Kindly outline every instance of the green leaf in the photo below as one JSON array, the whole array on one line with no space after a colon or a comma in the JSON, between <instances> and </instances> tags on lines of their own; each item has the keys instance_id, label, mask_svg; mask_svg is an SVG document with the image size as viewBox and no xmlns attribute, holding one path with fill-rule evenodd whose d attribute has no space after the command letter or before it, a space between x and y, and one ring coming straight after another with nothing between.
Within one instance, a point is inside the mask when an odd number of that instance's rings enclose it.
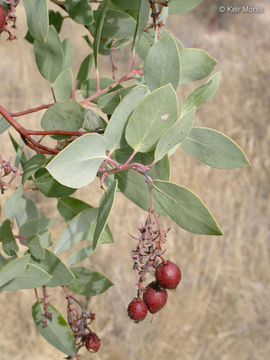
<instances>
[{"instance_id":1,"label":"green leaf","mask_svg":"<svg viewBox=\"0 0 270 360\"><path fill-rule=\"evenodd\" d=\"M100 44L100 40L103 26L104 26L104 22L105 18L108 8L109 0L105 0L104 2L103 0L103 5L101 10L98 14L97 18L95 20L96 30L95 30L93 47L94 55L95 67L97 70L98 62L98 56Z\"/></svg>"},{"instance_id":2,"label":"green leaf","mask_svg":"<svg viewBox=\"0 0 270 360\"><path fill-rule=\"evenodd\" d=\"M184 13L188 12L192 10L200 4L203 0L170 0L169 5L169 13L172 14L177 14Z\"/></svg>"},{"instance_id":3,"label":"green leaf","mask_svg":"<svg viewBox=\"0 0 270 360\"><path fill-rule=\"evenodd\" d=\"M18 251L18 247L12 232L12 225L11 221L6 219L2 224L0 228L0 241L2 244L3 251L8 255L11 256L15 256Z\"/></svg>"},{"instance_id":4,"label":"green leaf","mask_svg":"<svg viewBox=\"0 0 270 360\"><path fill-rule=\"evenodd\" d=\"M50 26L48 35L45 42L40 42L35 39L34 46L34 52L37 65L39 71L43 77L52 83L56 80L57 76L62 72L64 56L63 52L62 45L57 32L53 26Z\"/></svg>"},{"instance_id":5,"label":"green leaf","mask_svg":"<svg viewBox=\"0 0 270 360\"><path fill-rule=\"evenodd\" d=\"M72 265L82 261L84 260L93 254L95 250L93 250L92 244L78 250L73 254L70 256L66 262L67 267L68 266L72 266Z\"/></svg>"},{"instance_id":6,"label":"green leaf","mask_svg":"<svg viewBox=\"0 0 270 360\"><path fill-rule=\"evenodd\" d=\"M178 113L178 105L177 96L171 84L169 84L154 91L143 99L136 107L130 117L127 125L125 134L127 142L136 152L148 152L154 149L157 143L164 133L177 121Z\"/></svg>"},{"instance_id":7,"label":"green leaf","mask_svg":"<svg viewBox=\"0 0 270 360\"><path fill-rule=\"evenodd\" d=\"M161 38L153 45L149 51L145 60L144 67L144 77L146 85L151 89L149 90L154 90L170 83L175 89L177 88L179 83L180 77L180 57L177 44L175 39L171 32L167 31L162 31Z\"/></svg>"},{"instance_id":8,"label":"green leaf","mask_svg":"<svg viewBox=\"0 0 270 360\"><path fill-rule=\"evenodd\" d=\"M32 264L28 264L25 270L20 274L10 281L5 284L1 287L0 288L1 291L6 290L12 290L31 289L39 287L44 285L48 283L52 277L45 271L41 268L37 266Z\"/></svg>"},{"instance_id":9,"label":"green leaf","mask_svg":"<svg viewBox=\"0 0 270 360\"><path fill-rule=\"evenodd\" d=\"M72 64L73 58L73 51L71 42L69 38L65 38L62 43L63 55L63 69L70 68Z\"/></svg>"},{"instance_id":10,"label":"green leaf","mask_svg":"<svg viewBox=\"0 0 270 360\"><path fill-rule=\"evenodd\" d=\"M100 205L98 211L97 225L95 230L93 242L93 249L97 248L98 243L106 224L111 210L114 202L117 185L117 180L116 179L111 185L103 196L101 200Z\"/></svg>"},{"instance_id":11,"label":"green leaf","mask_svg":"<svg viewBox=\"0 0 270 360\"><path fill-rule=\"evenodd\" d=\"M97 134L85 134L74 141L57 155L53 159L47 166L47 168L51 175L59 182L64 185L74 188L78 188L87 185L93 181L101 164L105 158L106 145L103 137Z\"/></svg>"},{"instance_id":12,"label":"green leaf","mask_svg":"<svg viewBox=\"0 0 270 360\"><path fill-rule=\"evenodd\" d=\"M200 105L209 101L210 99L215 93L218 87L220 79L220 72L218 72L208 79L205 83L198 87L193 90L187 97L182 104L181 109L181 114L183 114L188 111L189 111L194 107L199 108Z\"/></svg>"},{"instance_id":13,"label":"green leaf","mask_svg":"<svg viewBox=\"0 0 270 360\"><path fill-rule=\"evenodd\" d=\"M54 198L64 197L72 194L77 190L65 186L56 181L50 174L47 169L43 168L41 168L35 173L34 177L36 184L37 184L40 191L42 193L47 197L56 197Z\"/></svg>"},{"instance_id":14,"label":"green leaf","mask_svg":"<svg viewBox=\"0 0 270 360\"><path fill-rule=\"evenodd\" d=\"M101 274L90 269L85 267L73 267L72 271L76 278L73 282L68 285L68 287L72 292L89 297L93 296L98 295L104 292L114 284L111 281Z\"/></svg>"},{"instance_id":15,"label":"green leaf","mask_svg":"<svg viewBox=\"0 0 270 360\"><path fill-rule=\"evenodd\" d=\"M180 84L184 84L195 81L200 80L210 75L212 71L217 63L217 60L211 56L205 51L200 49L192 48L185 48L180 50L181 66L181 71Z\"/></svg>"},{"instance_id":16,"label":"green leaf","mask_svg":"<svg viewBox=\"0 0 270 360\"><path fill-rule=\"evenodd\" d=\"M109 151L112 152L116 149L120 148L121 144L125 143L124 133L127 122L131 114L136 107L142 100L147 95L150 93L149 89L144 85L139 85L130 91L123 99L117 107L112 115L109 123L105 130L104 137L107 143L107 150L111 150Z\"/></svg>"},{"instance_id":17,"label":"green leaf","mask_svg":"<svg viewBox=\"0 0 270 360\"><path fill-rule=\"evenodd\" d=\"M105 16L104 22L101 33L101 38L116 38L129 37L133 36L136 28L136 22L133 17L126 13L119 10L108 10ZM95 11L95 18L99 14L100 10Z\"/></svg>"},{"instance_id":18,"label":"green leaf","mask_svg":"<svg viewBox=\"0 0 270 360\"><path fill-rule=\"evenodd\" d=\"M27 255L10 261L7 264L0 268L0 287L2 286L16 277L23 273L29 261L31 255Z\"/></svg>"},{"instance_id":19,"label":"green leaf","mask_svg":"<svg viewBox=\"0 0 270 360\"><path fill-rule=\"evenodd\" d=\"M93 61L93 54L88 54L82 62L81 64L76 78L78 82L77 85L77 89L80 89L81 87L82 82L84 82L87 78L91 70Z\"/></svg>"},{"instance_id":20,"label":"green leaf","mask_svg":"<svg viewBox=\"0 0 270 360\"><path fill-rule=\"evenodd\" d=\"M114 242L112 234L110 229L108 225L105 225L104 229L101 235L99 240L99 244L109 244ZM85 241L86 240L92 243L93 241L96 228L97 224L97 220L94 220L85 237Z\"/></svg>"},{"instance_id":21,"label":"green leaf","mask_svg":"<svg viewBox=\"0 0 270 360\"><path fill-rule=\"evenodd\" d=\"M111 1L116 7L121 8L125 10L132 9L137 10L139 5L140 0L128 0L130 1L124 0L111 0Z\"/></svg>"},{"instance_id":22,"label":"green leaf","mask_svg":"<svg viewBox=\"0 0 270 360\"><path fill-rule=\"evenodd\" d=\"M28 29L33 38L41 42L45 40L48 34L49 22L48 14L47 1L45 0L24 0L24 5L26 13Z\"/></svg>"},{"instance_id":23,"label":"green leaf","mask_svg":"<svg viewBox=\"0 0 270 360\"><path fill-rule=\"evenodd\" d=\"M10 126L9 121L8 123L6 119L5 121L5 119L1 114L0 117L0 134L1 134L7 130Z\"/></svg>"},{"instance_id":24,"label":"green leaf","mask_svg":"<svg viewBox=\"0 0 270 360\"><path fill-rule=\"evenodd\" d=\"M147 23L149 16L149 4L147 0L139 0L139 8L137 4L138 13L137 16L136 28L133 36L132 49L133 49L140 38L142 34L144 28L146 28Z\"/></svg>"},{"instance_id":25,"label":"green leaf","mask_svg":"<svg viewBox=\"0 0 270 360\"><path fill-rule=\"evenodd\" d=\"M88 79L81 84L81 91L84 98L90 97L91 96L96 93L97 89L97 82L96 78L90 78L92 79ZM114 80L109 78L100 78L99 81L99 86L100 90L102 90L110 86L114 83ZM106 94L121 88L121 86L114 86L116 87L111 87L107 92ZM105 95L100 95L91 101L95 103L96 103Z\"/></svg>"},{"instance_id":26,"label":"green leaf","mask_svg":"<svg viewBox=\"0 0 270 360\"><path fill-rule=\"evenodd\" d=\"M44 249L44 258L42 259L36 259L32 257L31 256L30 263L42 268L44 270L53 277L52 278L48 283L46 283L46 286L51 287L56 287L69 284L69 283L73 281L74 277L73 273L70 270L57 256L47 249Z\"/></svg>"},{"instance_id":27,"label":"green leaf","mask_svg":"<svg viewBox=\"0 0 270 360\"><path fill-rule=\"evenodd\" d=\"M145 59L149 51L155 42L155 34L152 28L147 32L143 32L143 33L139 40L136 44L135 47L136 51L143 60Z\"/></svg>"},{"instance_id":28,"label":"green leaf","mask_svg":"<svg viewBox=\"0 0 270 360\"><path fill-rule=\"evenodd\" d=\"M44 250L41 244L40 237L40 235L36 235L31 237L26 240L26 243L32 256L36 259L41 260L44 258Z\"/></svg>"},{"instance_id":29,"label":"green leaf","mask_svg":"<svg viewBox=\"0 0 270 360\"><path fill-rule=\"evenodd\" d=\"M132 88L134 88L134 86L133 86L125 88L121 88L112 92L110 92L99 98L97 105L101 109L103 113L111 115L114 111L117 106L120 102L123 97L129 93Z\"/></svg>"},{"instance_id":30,"label":"green leaf","mask_svg":"<svg viewBox=\"0 0 270 360\"><path fill-rule=\"evenodd\" d=\"M9 131L8 135L9 133L9 137L14 148L16 152L18 151L19 147L19 145L15 140L10 133ZM20 162L23 168L24 165L27 161L27 159L24 152L23 151L20 159Z\"/></svg>"},{"instance_id":31,"label":"green leaf","mask_svg":"<svg viewBox=\"0 0 270 360\"><path fill-rule=\"evenodd\" d=\"M44 114L41 120L41 127L45 130L59 130L72 131L76 131L80 129L82 125L84 120L85 110L80 104L72 100L67 102L55 104L48 109Z\"/></svg>"},{"instance_id":32,"label":"green leaf","mask_svg":"<svg viewBox=\"0 0 270 360\"><path fill-rule=\"evenodd\" d=\"M155 151L155 161L160 160L165 155L169 153L175 146L180 144L186 137L192 127L195 113L195 108L190 111L185 113L176 124L165 133L161 138L157 144Z\"/></svg>"},{"instance_id":33,"label":"green leaf","mask_svg":"<svg viewBox=\"0 0 270 360\"><path fill-rule=\"evenodd\" d=\"M44 320L44 313L43 304L41 301L35 303L32 307L32 313L33 319L41 335L52 345L59 350L72 358L76 358L76 348L75 339L72 331L66 321L58 311L53 305L49 304L48 308L48 312L52 313L52 321L48 320L47 323L47 327L42 327L42 320Z\"/></svg>"},{"instance_id":34,"label":"green leaf","mask_svg":"<svg viewBox=\"0 0 270 360\"><path fill-rule=\"evenodd\" d=\"M62 24L64 19L60 12L52 10L49 10L49 24L54 26L54 27L58 33L61 31Z\"/></svg>"},{"instance_id":35,"label":"green leaf","mask_svg":"<svg viewBox=\"0 0 270 360\"><path fill-rule=\"evenodd\" d=\"M14 162L14 166L17 168L18 168L21 162L21 160L24 155L23 148L25 144L24 140L23 140L21 136L20 140L16 154L16 157Z\"/></svg>"},{"instance_id":36,"label":"green leaf","mask_svg":"<svg viewBox=\"0 0 270 360\"><path fill-rule=\"evenodd\" d=\"M83 25L88 25L92 23L93 21L93 13L90 5L88 1L89 0L66 0L65 3L65 7L71 18L76 22Z\"/></svg>"},{"instance_id":37,"label":"green leaf","mask_svg":"<svg viewBox=\"0 0 270 360\"><path fill-rule=\"evenodd\" d=\"M148 212L149 206L149 196L148 187L145 181L145 177L142 175L137 173L132 170L127 170L127 171L116 173L115 176L118 180L118 187L120 190L127 198L140 207ZM158 179L169 180L170 174L170 170L169 161L167 156L165 156L152 167L149 172L149 176L153 179ZM154 161L153 154L138 154L134 157L134 161L143 163L144 164L149 164ZM166 215L162 208L157 205L155 209L159 215ZM119 161L119 152L116 157Z\"/></svg>"},{"instance_id":38,"label":"green leaf","mask_svg":"<svg viewBox=\"0 0 270 360\"><path fill-rule=\"evenodd\" d=\"M95 131L106 128L107 124L104 119L103 119L98 115L91 110L92 109L87 109L85 113L85 119L83 124L82 127L88 131Z\"/></svg>"},{"instance_id":39,"label":"green leaf","mask_svg":"<svg viewBox=\"0 0 270 360\"><path fill-rule=\"evenodd\" d=\"M24 163L23 168L23 172L22 181L23 183L30 178L35 171L36 171L45 164L47 160L45 156L42 154L37 154L33 156L28 160Z\"/></svg>"},{"instance_id":40,"label":"green leaf","mask_svg":"<svg viewBox=\"0 0 270 360\"><path fill-rule=\"evenodd\" d=\"M60 214L64 219L65 221L69 221L77 215L84 210L85 210L93 207L90 205L78 199L70 197L64 197L60 199L59 199L57 204L57 208Z\"/></svg>"},{"instance_id":41,"label":"green leaf","mask_svg":"<svg viewBox=\"0 0 270 360\"><path fill-rule=\"evenodd\" d=\"M5 203L5 207L4 207L6 216L9 220L10 219L17 214L17 213L20 209L22 196L23 191L23 187L21 184L13 193L13 194L6 199Z\"/></svg>"},{"instance_id":42,"label":"green leaf","mask_svg":"<svg viewBox=\"0 0 270 360\"><path fill-rule=\"evenodd\" d=\"M20 201L20 206L15 216L18 227L22 226L24 223L34 218L36 218L38 217L38 213L35 205L33 201L27 198L23 197L22 198Z\"/></svg>"},{"instance_id":43,"label":"green leaf","mask_svg":"<svg viewBox=\"0 0 270 360\"><path fill-rule=\"evenodd\" d=\"M81 212L77 215L69 222L67 226L63 231L57 241L54 247L54 253L59 254L64 251L67 250L74 245L84 238L88 231L93 221L97 218L98 214L98 209L91 208L85 210Z\"/></svg>"},{"instance_id":44,"label":"green leaf","mask_svg":"<svg viewBox=\"0 0 270 360\"><path fill-rule=\"evenodd\" d=\"M66 101L67 101L71 98L73 90L73 84L72 73L70 69L66 69L62 72L61 72L55 81L53 85L53 87L55 98L57 102Z\"/></svg>"},{"instance_id":45,"label":"green leaf","mask_svg":"<svg viewBox=\"0 0 270 360\"><path fill-rule=\"evenodd\" d=\"M19 235L24 236L31 236L37 234L41 234L47 230L50 226L56 222L56 220L54 219L49 219L44 216L40 216L42 217L33 218L26 222L20 226L19 231Z\"/></svg>"},{"instance_id":46,"label":"green leaf","mask_svg":"<svg viewBox=\"0 0 270 360\"><path fill-rule=\"evenodd\" d=\"M210 235L223 235L216 221L210 212L200 198L188 189L182 186L167 181L157 180L153 180L153 190L154 204L159 206L175 223L184 229L192 233Z\"/></svg>"},{"instance_id":47,"label":"green leaf","mask_svg":"<svg viewBox=\"0 0 270 360\"><path fill-rule=\"evenodd\" d=\"M52 245L51 234L51 233L47 231L48 232L43 233L39 235L38 234L40 243L43 248L47 248L51 246Z\"/></svg>"},{"instance_id":48,"label":"green leaf","mask_svg":"<svg viewBox=\"0 0 270 360\"><path fill-rule=\"evenodd\" d=\"M185 151L210 166L220 169L233 169L249 165L247 157L238 145L231 139L222 133L212 129L200 127L193 127L188 135L182 143L182 146Z\"/></svg>"}]
</instances>

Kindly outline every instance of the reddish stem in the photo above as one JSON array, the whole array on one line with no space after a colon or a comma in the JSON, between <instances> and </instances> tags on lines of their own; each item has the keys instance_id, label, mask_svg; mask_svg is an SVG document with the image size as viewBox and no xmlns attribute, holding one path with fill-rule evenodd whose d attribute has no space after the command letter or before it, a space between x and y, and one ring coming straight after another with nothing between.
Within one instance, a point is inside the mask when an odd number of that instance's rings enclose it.
<instances>
[{"instance_id":1,"label":"reddish stem","mask_svg":"<svg viewBox=\"0 0 270 360\"><path fill-rule=\"evenodd\" d=\"M53 105L55 104L53 103L51 104L49 104L41 105L37 107L30 109L15 113L11 113L9 114L13 117L17 117L25 115L36 112L38 112L38 111L46 109L52 106Z\"/></svg>"}]
</instances>

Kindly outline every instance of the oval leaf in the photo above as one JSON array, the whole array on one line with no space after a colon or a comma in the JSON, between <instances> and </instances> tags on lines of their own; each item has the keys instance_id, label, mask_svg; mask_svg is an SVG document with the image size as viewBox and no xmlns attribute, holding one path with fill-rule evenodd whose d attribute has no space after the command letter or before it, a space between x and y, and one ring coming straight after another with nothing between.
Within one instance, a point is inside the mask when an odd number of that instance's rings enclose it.
<instances>
[{"instance_id":1,"label":"oval leaf","mask_svg":"<svg viewBox=\"0 0 270 360\"><path fill-rule=\"evenodd\" d=\"M63 55L63 69L70 68L72 64L73 58L73 51L71 42L69 38L65 38L62 43Z\"/></svg>"},{"instance_id":2,"label":"oval leaf","mask_svg":"<svg viewBox=\"0 0 270 360\"><path fill-rule=\"evenodd\" d=\"M57 208L61 216L63 217L65 221L69 221L77 215L84 210L91 208L93 207L79 199L78 199L70 197L65 197L58 200L57 207Z\"/></svg>"},{"instance_id":3,"label":"oval leaf","mask_svg":"<svg viewBox=\"0 0 270 360\"><path fill-rule=\"evenodd\" d=\"M6 219L2 224L0 227L0 241L2 244L3 251L8 255L11 256L16 256L16 254L18 251L19 250L15 239L12 232L12 224L10 220Z\"/></svg>"},{"instance_id":4,"label":"oval leaf","mask_svg":"<svg viewBox=\"0 0 270 360\"><path fill-rule=\"evenodd\" d=\"M203 202L192 192L186 188L170 182L159 180L153 180L153 196L156 204L178 225L189 232L197 234L216 235L222 235L221 231L212 215Z\"/></svg>"},{"instance_id":5,"label":"oval leaf","mask_svg":"<svg viewBox=\"0 0 270 360\"><path fill-rule=\"evenodd\" d=\"M97 134L85 134L74 141L57 155L53 159L46 167L50 173L57 181L66 186L73 188L79 188L87 185L93 181L101 164L105 158L106 144L103 137Z\"/></svg>"},{"instance_id":6,"label":"oval leaf","mask_svg":"<svg viewBox=\"0 0 270 360\"><path fill-rule=\"evenodd\" d=\"M53 26L50 25L48 35L45 42L40 42L35 39L34 46L34 52L37 65L39 71L43 77L52 83L56 80L57 76L61 73L63 66L63 62L64 56L63 52L62 45L57 32Z\"/></svg>"},{"instance_id":7,"label":"oval leaf","mask_svg":"<svg viewBox=\"0 0 270 360\"><path fill-rule=\"evenodd\" d=\"M205 51L200 49L192 48L185 48L180 50L181 64L181 72L180 83L185 84L194 81L200 80L210 75L212 71L217 63L217 60L211 56Z\"/></svg>"},{"instance_id":8,"label":"oval leaf","mask_svg":"<svg viewBox=\"0 0 270 360\"><path fill-rule=\"evenodd\" d=\"M28 29L33 38L41 42L43 42L47 36L48 33L49 21L47 4L47 0L24 0L24 5L26 13Z\"/></svg>"},{"instance_id":9,"label":"oval leaf","mask_svg":"<svg viewBox=\"0 0 270 360\"><path fill-rule=\"evenodd\" d=\"M7 264L0 268L0 287L2 286L16 277L23 273L28 263L29 263L30 255L25 255L27 256L24 256L8 262Z\"/></svg>"},{"instance_id":10,"label":"oval leaf","mask_svg":"<svg viewBox=\"0 0 270 360\"><path fill-rule=\"evenodd\" d=\"M195 112L195 108L190 111L185 113L177 123L162 136L157 145L155 152L155 161L159 160L173 149L175 149L175 146L181 143L185 138L191 129L193 123Z\"/></svg>"},{"instance_id":11,"label":"oval leaf","mask_svg":"<svg viewBox=\"0 0 270 360\"><path fill-rule=\"evenodd\" d=\"M168 31L163 31L160 39L153 45L149 51L145 60L144 67L144 77L146 85L152 90L163 86L169 83L176 89L178 86L180 78L180 57L177 44L173 35Z\"/></svg>"},{"instance_id":12,"label":"oval leaf","mask_svg":"<svg viewBox=\"0 0 270 360\"><path fill-rule=\"evenodd\" d=\"M212 129L199 127L193 127L188 135L182 143L182 146L185 151L191 155L197 158L208 165L220 169L232 169L242 167L250 164L246 156L239 146L231 139L220 132Z\"/></svg>"},{"instance_id":13,"label":"oval leaf","mask_svg":"<svg viewBox=\"0 0 270 360\"><path fill-rule=\"evenodd\" d=\"M76 78L78 82L77 84L77 88L80 89L82 82L84 82L87 78L91 70L93 61L93 54L88 54L82 62L81 64Z\"/></svg>"},{"instance_id":14,"label":"oval leaf","mask_svg":"<svg viewBox=\"0 0 270 360\"><path fill-rule=\"evenodd\" d=\"M59 254L64 251L68 249L77 243L84 238L90 228L93 221L97 218L98 214L98 209L92 208L85 210L81 212L71 220L66 228L64 229L56 243L54 249L54 254Z\"/></svg>"},{"instance_id":15,"label":"oval leaf","mask_svg":"<svg viewBox=\"0 0 270 360\"><path fill-rule=\"evenodd\" d=\"M110 186L106 192L103 196L98 210L98 214L97 223L94 235L93 244L93 250L97 247L99 240L102 234L108 219L111 210L113 205L118 181L116 179Z\"/></svg>"},{"instance_id":16,"label":"oval leaf","mask_svg":"<svg viewBox=\"0 0 270 360\"><path fill-rule=\"evenodd\" d=\"M93 21L93 15L91 7L88 0L66 0L65 3L65 7L71 18L76 22L83 25L87 25L92 23Z\"/></svg>"},{"instance_id":17,"label":"oval leaf","mask_svg":"<svg viewBox=\"0 0 270 360\"><path fill-rule=\"evenodd\" d=\"M169 13L172 14L176 14L185 13L190 11L199 5L203 0L170 0L169 5Z\"/></svg>"},{"instance_id":18,"label":"oval leaf","mask_svg":"<svg viewBox=\"0 0 270 360\"><path fill-rule=\"evenodd\" d=\"M73 272L76 278L73 282L67 286L73 292L77 294L83 295L88 297L98 295L102 293L114 284L111 281L101 274L92 270L88 268L82 267L76 267L72 269L72 273Z\"/></svg>"},{"instance_id":19,"label":"oval leaf","mask_svg":"<svg viewBox=\"0 0 270 360\"><path fill-rule=\"evenodd\" d=\"M57 102L66 101L70 99L72 95L73 89L72 71L69 69L70 68L66 69L62 72L59 75L56 79L53 85L54 95Z\"/></svg>"},{"instance_id":20,"label":"oval leaf","mask_svg":"<svg viewBox=\"0 0 270 360\"><path fill-rule=\"evenodd\" d=\"M49 304L48 308L48 312L52 313L52 320L47 320L47 327L42 327L42 320L44 320L44 312L43 303L40 301L33 304L32 309L32 313L33 319L40 333L49 343L62 352L72 358L76 358L76 348L75 339L72 331L66 321L58 311L53 305Z\"/></svg>"},{"instance_id":21,"label":"oval leaf","mask_svg":"<svg viewBox=\"0 0 270 360\"><path fill-rule=\"evenodd\" d=\"M171 84L165 86L157 89L142 100L136 107L129 119L126 129L125 136L128 144L137 152L147 152L151 151L162 136L177 120L178 114L178 105L177 96Z\"/></svg>"}]
</instances>

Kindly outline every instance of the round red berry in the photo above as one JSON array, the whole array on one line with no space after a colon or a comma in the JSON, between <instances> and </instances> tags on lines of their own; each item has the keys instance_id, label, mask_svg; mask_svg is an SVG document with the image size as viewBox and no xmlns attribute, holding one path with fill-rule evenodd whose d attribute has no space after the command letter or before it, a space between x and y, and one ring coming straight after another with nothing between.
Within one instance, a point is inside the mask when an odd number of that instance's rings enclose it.
<instances>
[{"instance_id":1,"label":"round red berry","mask_svg":"<svg viewBox=\"0 0 270 360\"><path fill-rule=\"evenodd\" d=\"M95 352L97 352L99 350L101 343L100 339L99 338L96 333L92 332L89 332L85 337L85 341L84 339L85 344L85 348L86 347L88 351Z\"/></svg>"},{"instance_id":2,"label":"round red berry","mask_svg":"<svg viewBox=\"0 0 270 360\"><path fill-rule=\"evenodd\" d=\"M129 317L136 322L142 321L146 317L148 310L146 304L139 298L134 298L129 304L127 309Z\"/></svg>"},{"instance_id":3,"label":"round red berry","mask_svg":"<svg viewBox=\"0 0 270 360\"><path fill-rule=\"evenodd\" d=\"M157 269L155 275L157 281L159 285L163 288L170 289L168 290L173 290L176 288L179 283L181 279L181 272L178 266L174 263L169 260L165 262L160 264Z\"/></svg>"},{"instance_id":4,"label":"round red berry","mask_svg":"<svg viewBox=\"0 0 270 360\"><path fill-rule=\"evenodd\" d=\"M0 4L0 31L4 28L6 20L6 15L3 7Z\"/></svg>"},{"instance_id":5,"label":"round red berry","mask_svg":"<svg viewBox=\"0 0 270 360\"><path fill-rule=\"evenodd\" d=\"M151 282L153 283L148 284L143 295L143 299L149 311L153 314L157 312L166 304L167 298L167 291L164 289L160 288L158 284L155 282Z\"/></svg>"}]
</instances>

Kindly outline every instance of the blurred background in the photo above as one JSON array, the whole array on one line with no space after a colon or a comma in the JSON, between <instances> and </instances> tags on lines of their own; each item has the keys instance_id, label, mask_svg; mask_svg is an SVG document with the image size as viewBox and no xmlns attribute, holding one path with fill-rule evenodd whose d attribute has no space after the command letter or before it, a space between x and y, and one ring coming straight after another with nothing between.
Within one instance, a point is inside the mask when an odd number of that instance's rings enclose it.
<instances>
[{"instance_id":1,"label":"blurred background","mask_svg":"<svg viewBox=\"0 0 270 360\"><path fill-rule=\"evenodd\" d=\"M222 78L218 92L209 102L201 107L196 116L196 125L212 127L228 135L244 149L251 163L250 167L227 171L210 168L179 149L172 157L171 180L188 187L201 197L213 213L224 233L222 237L201 236L190 234L180 229L167 218L162 219L164 226L172 226L168 238L166 256L180 266L183 276L181 283L175 292L170 293L167 304L154 318L150 315L139 325L129 320L126 311L127 304L135 295L136 274L132 270L131 251L135 244L128 236L128 232L136 234L139 223L144 221L146 214L119 193L109 222L115 239L115 244L101 246L84 264L108 276L116 284L102 295L89 300L88 307L97 314L93 328L102 340L102 346L98 354L83 353L82 359L123 360L169 359L174 360L270 360L270 227L269 223L270 211L269 181L270 177L270 128L269 124L270 106L270 4L268 0L224 1L204 0L199 7L190 13L169 17L168 26L185 46L203 48L219 61L217 68L221 70ZM39 74L35 66L32 48L23 38L26 30L24 9L21 4L17 10L17 41L6 42L3 34L0 43L0 103L12 113L52 101L51 93L47 83ZM63 354L53 348L39 335L31 318L31 306L35 300L33 290L0 293L0 339L1 359L23 360L56 360L64 358ZM71 37L74 53L73 69L76 75L80 62L89 51L80 28L65 19L62 38ZM238 5L263 6L264 12L260 14L246 14L218 13L219 5ZM56 201L47 199L41 194L29 193L28 196L36 202L40 212L50 217L57 215ZM101 193L98 181L76 192L77 197L97 206ZM117 77L126 72L129 66L130 55L127 49L115 56L118 67ZM42 112L19 118L20 123L29 128L38 129ZM6 133L0 137L0 153L5 158L15 155ZM63 310L64 296L59 290L51 290L51 301L57 307ZM52 230L55 241L65 226L60 219ZM111 68L108 60L102 59L101 75L109 76ZM178 92L180 101L198 82L190 86L182 86ZM11 192L7 191L1 198L1 205ZM18 139L17 133L11 132Z\"/></svg>"}]
</instances>

